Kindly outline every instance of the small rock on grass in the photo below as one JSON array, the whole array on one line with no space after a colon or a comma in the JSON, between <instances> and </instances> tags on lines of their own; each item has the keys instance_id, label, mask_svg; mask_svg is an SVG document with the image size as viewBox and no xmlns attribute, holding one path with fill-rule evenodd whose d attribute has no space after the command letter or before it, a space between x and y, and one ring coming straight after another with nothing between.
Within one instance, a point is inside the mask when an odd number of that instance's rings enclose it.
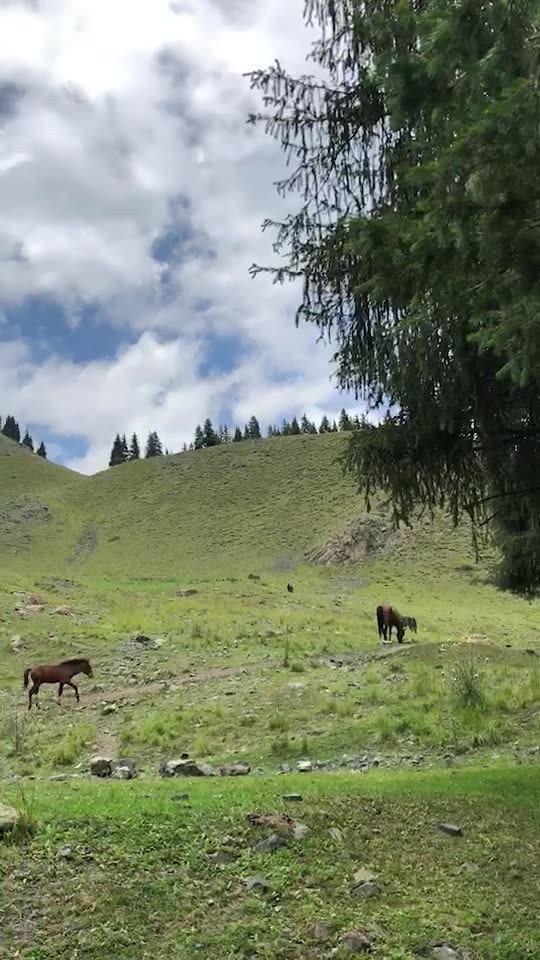
<instances>
[{"instance_id":1,"label":"small rock on grass","mask_svg":"<svg viewBox=\"0 0 540 960\"><path fill-rule=\"evenodd\" d=\"M270 889L270 885L268 883L263 877L259 876L255 876L245 881L246 885L248 891L256 890L267 891Z\"/></svg>"},{"instance_id":2,"label":"small rock on grass","mask_svg":"<svg viewBox=\"0 0 540 960\"><path fill-rule=\"evenodd\" d=\"M359 954L369 952L373 949L373 942L367 934L361 931L351 931L342 936L341 943L345 950L353 954Z\"/></svg>"},{"instance_id":3,"label":"small rock on grass","mask_svg":"<svg viewBox=\"0 0 540 960\"><path fill-rule=\"evenodd\" d=\"M467 950L463 950L454 946L446 941L435 941L426 948L420 955L423 958L427 958L427 960L472 960L472 954Z\"/></svg>"},{"instance_id":4,"label":"small rock on grass","mask_svg":"<svg viewBox=\"0 0 540 960\"><path fill-rule=\"evenodd\" d=\"M463 837L463 829L459 826L454 824L448 823L439 823L438 826L439 831L450 837Z\"/></svg>"},{"instance_id":5,"label":"small rock on grass","mask_svg":"<svg viewBox=\"0 0 540 960\"><path fill-rule=\"evenodd\" d=\"M90 762L90 771L91 775L101 778L106 778L111 776L112 772L112 760L109 758L101 756L93 756Z\"/></svg>"},{"instance_id":6,"label":"small rock on grass","mask_svg":"<svg viewBox=\"0 0 540 960\"><path fill-rule=\"evenodd\" d=\"M251 769L249 765L242 763L232 763L224 765L220 769L220 775L226 777L246 776L250 773Z\"/></svg>"},{"instance_id":7,"label":"small rock on grass","mask_svg":"<svg viewBox=\"0 0 540 960\"><path fill-rule=\"evenodd\" d=\"M57 854L58 858L63 859L72 859L73 851L71 846L66 844L59 849Z\"/></svg>"},{"instance_id":8,"label":"small rock on grass","mask_svg":"<svg viewBox=\"0 0 540 960\"><path fill-rule=\"evenodd\" d=\"M296 793L292 793L283 795L283 800L286 802L303 802L303 795Z\"/></svg>"},{"instance_id":9,"label":"small rock on grass","mask_svg":"<svg viewBox=\"0 0 540 960\"><path fill-rule=\"evenodd\" d=\"M15 827L18 823L20 818L18 811L11 807L0 803L0 835L5 832Z\"/></svg>"},{"instance_id":10,"label":"small rock on grass","mask_svg":"<svg viewBox=\"0 0 540 960\"><path fill-rule=\"evenodd\" d=\"M368 882L360 883L353 888L354 895L361 898L366 899L376 896L380 893L380 889L379 884L375 881L370 881Z\"/></svg>"},{"instance_id":11,"label":"small rock on grass","mask_svg":"<svg viewBox=\"0 0 540 960\"><path fill-rule=\"evenodd\" d=\"M328 942L331 938L332 934L329 928L326 924L321 922L317 922L313 927L311 931L311 937L320 943L324 943Z\"/></svg>"},{"instance_id":12,"label":"small rock on grass","mask_svg":"<svg viewBox=\"0 0 540 960\"><path fill-rule=\"evenodd\" d=\"M305 773L312 772L313 768L313 763L309 760L302 760L298 762L297 767L298 772Z\"/></svg>"},{"instance_id":13,"label":"small rock on grass","mask_svg":"<svg viewBox=\"0 0 540 960\"><path fill-rule=\"evenodd\" d=\"M231 852L223 850L219 850L209 855L209 859L212 863L219 864L228 864L234 860L234 856Z\"/></svg>"},{"instance_id":14,"label":"small rock on grass","mask_svg":"<svg viewBox=\"0 0 540 960\"><path fill-rule=\"evenodd\" d=\"M270 853L288 844L287 841L283 836L277 834L273 834L268 837L257 842L254 848L258 853Z\"/></svg>"},{"instance_id":15,"label":"small rock on grass","mask_svg":"<svg viewBox=\"0 0 540 960\"><path fill-rule=\"evenodd\" d=\"M183 801L187 801L189 798L189 794L185 793L176 793L171 795L171 800L176 802Z\"/></svg>"},{"instance_id":16,"label":"small rock on grass","mask_svg":"<svg viewBox=\"0 0 540 960\"><path fill-rule=\"evenodd\" d=\"M377 875L368 870L362 868L355 872L354 877L354 881L355 885L374 882L377 880Z\"/></svg>"}]
</instances>

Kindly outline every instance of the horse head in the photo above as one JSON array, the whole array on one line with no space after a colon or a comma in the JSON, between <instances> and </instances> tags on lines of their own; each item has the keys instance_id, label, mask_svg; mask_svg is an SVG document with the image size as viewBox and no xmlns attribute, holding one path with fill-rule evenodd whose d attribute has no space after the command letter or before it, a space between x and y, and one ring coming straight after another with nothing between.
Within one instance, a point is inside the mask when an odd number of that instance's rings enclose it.
<instances>
[{"instance_id":1,"label":"horse head","mask_svg":"<svg viewBox=\"0 0 540 960\"><path fill-rule=\"evenodd\" d=\"M81 661L81 671L89 677L93 676L92 668L90 662L86 658Z\"/></svg>"}]
</instances>

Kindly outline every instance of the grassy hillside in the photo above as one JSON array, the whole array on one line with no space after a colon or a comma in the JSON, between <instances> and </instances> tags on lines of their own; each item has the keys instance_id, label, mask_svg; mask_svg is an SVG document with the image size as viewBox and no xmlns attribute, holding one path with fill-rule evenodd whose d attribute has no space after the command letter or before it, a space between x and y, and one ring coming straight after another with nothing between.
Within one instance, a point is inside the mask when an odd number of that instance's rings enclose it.
<instances>
[{"instance_id":1,"label":"grassy hillside","mask_svg":"<svg viewBox=\"0 0 540 960\"><path fill-rule=\"evenodd\" d=\"M69 469L46 460L30 452L27 448L12 441L0 434L0 503L25 495L47 493L51 491L79 481L83 481L83 477Z\"/></svg>"},{"instance_id":2,"label":"grassy hillside","mask_svg":"<svg viewBox=\"0 0 540 960\"><path fill-rule=\"evenodd\" d=\"M437 938L472 949L477 960L539 960L534 927L538 893L531 881L539 854L540 662L539 606L501 593L489 582L489 558L475 565L467 529L454 530L442 517L392 535L380 503L371 553L346 566L306 564L306 552L330 542L365 512L363 502L336 462L343 436L274 439L128 464L85 479L11 447L0 446L0 527L0 779L1 800L19 805L35 829L3 854L11 869L4 894L6 956L98 958L108 949L131 959L215 957L286 960L348 956L346 933L360 929L369 937L372 956L392 960L439 959L427 946ZM79 677L80 705L68 689L58 706L52 686L41 689L41 709L29 712L21 681L24 668L80 655L91 658L95 678ZM267 855L253 849L259 837L246 823L247 812L292 812L281 798L292 788L305 796L292 813L311 829L307 837ZM248 779L181 783L156 779L162 761L185 754L215 766L243 760L253 768ZM387 600L419 621L418 636L383 648L376 631L375 606ZM105 784L88 779L89 759L95 752L134 760L141 782ZM360 867L377 873L380 890L370 899L357 898L351 879ZM466 832L456 842L435 830L439 820L455 820ZM260 874L270 889L247 891L246 880ZM318 771L293 777L301 760ZM67 777L67 783L47 784L50 775ZM71 904L58 920L57 902ZM33 890L31 917L27 908L28 888Z\"/></svg>"},{"instance_id":3,"label":"grassy hillside","mask_svg":"<svg viewBox=\"0 0 540 960\"><path fill-rule=\"evenodd\" d=\"M51 511L50 523L33 525L31 561L34 566L63 565L68 559L87 572L130 575L197 575L241 568L257 562L269 567L301 560L305 549L323 540L342 524L364 510L351 481L345 478L335 461L343 439L323 436L262 441L125 464L69 486L70 473L39 463L45 482L39 494ZM39 477L33 475L20 484L18 478L28 473L27 460L21 454L11 460L13 481L0 496L3 500L30 489L37 490ZM62 490L54 484L62 478Z\"/></svg>"}]
</instances>

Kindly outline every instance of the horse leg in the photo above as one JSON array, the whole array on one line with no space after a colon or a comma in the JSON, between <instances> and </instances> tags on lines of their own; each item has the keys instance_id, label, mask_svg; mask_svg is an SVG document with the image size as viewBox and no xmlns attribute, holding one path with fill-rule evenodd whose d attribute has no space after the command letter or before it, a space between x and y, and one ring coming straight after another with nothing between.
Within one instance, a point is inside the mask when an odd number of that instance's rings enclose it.
<instances>
[{"instance_id":1,"label":"horse leg","mask_svg":"<svg viewBox=\"0 0 540 960\"><path fill-rule=\"evenodd\" d=\"M58 694L57 701L60 706L64 685L63 683L59 683L58 690Z\"/></svg>"},{"instance_id":2,"label":"horse leg","mask_svg":"<svg viewBox=\"0 0 540 960\"><path fill-rule=\"evenodd\" d=\"M75 692L77 703L79 703L80 699L78 689L76 685L71 681L66 681L66 684L72 688Z\"/></svg>"},{"instance_id":3,"label":"horse leg","mask_svg":"<svg viewBox=\"0 0 540 960\"><path fill-rule=\"evenodd\" d=\"M30 710L32 706L32 697L35 696L36 698L36 707L39 708L39 704L37 698L39 691L40 685L34 682L33 686L30 688L28 696L29 698L29 703L28 710Z\"/></svg>"},{"instance_id":4,"label":"horse leg","mask_svg":"<svg viewBox=\"0 0 540 960\"><path fill-rule=\"evenodd\" d=\"M398 643L401 644L403 643L404 633L404 629L403 625L400 624L396 629L397 629L397 633Z\"/></svg>"}]
</instances>

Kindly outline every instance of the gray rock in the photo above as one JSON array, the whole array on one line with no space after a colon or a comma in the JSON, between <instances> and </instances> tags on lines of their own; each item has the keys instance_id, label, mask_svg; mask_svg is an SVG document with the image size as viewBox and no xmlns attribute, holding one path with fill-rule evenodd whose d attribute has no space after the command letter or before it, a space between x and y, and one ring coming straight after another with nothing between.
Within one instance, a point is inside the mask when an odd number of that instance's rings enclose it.
<instances>
[{"instance_id":1,"label":"gray rock","mask_svg":"<svg viewBox=\"0 0 540 960\"><path fill-rule=\"evenodd\" d=\"M20 635L14 635L11 639L11 643L13 651L16 652L21 649L22 645L22 640Z\"/></svg>"},{"instance_id":2,"label":"gray rock","mask_svg":"<svg viewBox=\"0 0 540 960\"><path fill-rule=\"evenodd\" d=\"M101 756L93 756L90 762L90 771L91 775L101 778L109 778L112 774L112 759Z\"/></svg>"},{"instance_id":3,"label":"gray rock","mask_svg":"<svg viewBox=\"0 0 540 960\"><path fill-rule=\"evenodd\" d=\"M367 934L361 931L352 931L345 933L341 940L341 943L345 950L351 953L356 954L366 953L371 951L373 947L373 942Z\"/></svg>"},{"instance_id":4,"label":"gray rock","mask_svg":"<svg viewBox=\"0 0 540 960\"><path fill-rule=\"evenodd\" d=\"M101 712L103 716L108 716L117 713L118 708L116 703L112 703L104 705Z\"/></svg>"},{"instance_id":5,"label":"gray rock","mask_svg":"<svg viewBox=\"0 0 540 960\"><path fill-rule=\"evenodd\" d=\"M188 588L184 589L176 590L176 596L186 598L197 594L199 592L194 588Z\"/></svg>"},{"instance_id":6,"label":"gray rock","mask_svg":"<svg viewBox=\"0 0 540 960\"><path fill-rule=\"evenodd\" d=\"M51 782L64 782L68 780L69 776L66 774L57 774L53 775L50 775L47 779Z\"/></svg>"},{"instance_id":7,"label":"gray rock","mask_svg":"<svg viewBox=\"0 0 540 960\"><path fill-rule=\"evenodd\" d=\"M305 838L310 832L310 828L306 825L299 822L295 822L292 830L292 834L293 838L297 840L301 840Z\"/></svg>"},{"instance_id":8,"label":"gray rock","mask_svg":"<svg viewBox=\"0 0 540 960\"><path fill-rule=\"evenodd\" d=\"M327 925L321 922L317 922L314 926L311 931L311 937L320 943L325 943L330 940L332 935L330 930Z\"/></svg>"},{"instance_id":9,"label":"gray rock","mask_svg":"<svg viewBox=\"0 0 540 960\"><path fill-rule=\"evenodd\" d=\"M287 845L287 841L284 837L277 834L273 834L268 837L257 842L254 848L258 853L271 853L284 846Z\"/></svg>"},{"instance_id":10,"label":"gray rock","mask_svg":"<svg viewBox=\"0 0 540 960\"><path fill-rule=\"evenodd\" d=\"M250 774L251 768L249 765L241 763L234 763L230 764L226 764L220 768L220 775L230 777L244 776Z\"/></svg>"},{"instance_id":11,"label":"gray rock","mask_svg":"<svg viewBox=\"0 0 540 960\"><path fill-rule=\"evenodd\" d=\"M218 850L211 854L210 854L208 859L213 863L218 864L227 864L231 862L235 859L234 856L231 852L223 850Z\"/></svg>"},{"instance_id":12,"label":"gray rock","mask_svg":"<svg viewBox=\"0 0 540 960\"><path fill-rule=\"evenodd\" d=\"M454 837L463 837L463 831L461 827L453 824L447 823L439 823L438 826L439 831L449 836Z\"/></svg>"},{"instance_id":13,"label":"gray rock","mask_svg":"<svg viewBox=\"0 0 540 960\"><path fill-rule=\"evenodd\" d=\"M171 800L177 802L182 801L186 801L189 799L189 795L186 793L176 793L172 795L171 796Z\"/></svg>"},{"instance_id":14,"label":"gray rock","mask_svg":"<svg viewBox=\"0 0 540 960\"><path fill-rule=\"evenodd\" d=\"M20 819L20 816L17 810L9 806L0 803L0 835L14 828L18 823Z\"/></svg>"},{"instance_id":15,"label":"gray rock","mask_svg":"<svg viewBox=\"0 0 540 960\"><path fill-rule=\"evenodd\" d=\"M112 776L116 779L120 779L124 780L129 779L134 779L136 776L136 770L134 760L122 758L112 761L111 764ZM120 770L124 772L115 777L115 774Z\"/></svg>"},{"instance_id":16,"label":"gray rock","mask_svg":"<svg viewBox=\"0 0 540 960\"><path fill-rule=\"evenodd\" d=\"M313 771L313 763L309 760L300 760L297 765L297 769L299 773L305 773Z\"/></svg>"},{"instance_id":17,"label":"gray rock","mask_svg":"<svg viewBox=\"0 0 540 960\"><path fill-rule=\"evenodd\" d=\"M446 941L435 941L420 955L429 959L427 960L471 960L472 956L468 950L463 950L454 946Z\"/></svg>"},{"instance_id":18,"label":"gray rock","mask_svg":"<svg viewBox=\"0 0 540 960\"><path fill-rule=\"evenodd\" d=\"M366 899L376 896L380 893L380 887L376 881L371 881L356 885L353 889L354 895L361 898Z\"/></svg>"},{"instance_id":19,"label":"gray rock","mask_svg":"<svg viewBox=\"0 0 540 960\"><path fill-rule=\"evenodd\" d=\"M257 890L268 891L270 887L267 881L263 877L259 876L255 876L245 881L246 885L248 891Z\"/></svg>"},{"instance_id":20,"label":"gray rock","mask_svg":"<svg viewBox=\"0 0 540 960\"><path fill-rule=\"evenodd\" d=\"M116 766L112 773L112 779L117 780L126 781L133 779L132 774L129 768L124 766Z\"/></svg>"},{"instance_id":21,"label":"gray rock","mask_svg":"<svg viewBox=\"0 0 540 960\"><path fill-rule=\"evenodd\" d=\"M286 802L303 802L303 796L299 794L295 793L285 794L282 799Z\"/></svg>"},{"instance_id":22,"label":"gray rock","mask_svg":"<svg viewBox=\"0 0 540 960\"><path fill-rule=\"evenodd\" d=\"M58 851L57 856L61 859L71 859L73 852L71 845L63 845Z\"/></svg>"},{"instance_id":23,"label":"gray rock","mask_svg":"<svg viewBox=\"0 0 540 960\"><path fill-rule=\"evenodd\" d=\"M209 777L218 775L216 771L211 765L203 763L199 763L189 759L169 760L161 766L160 773L162 777Z\"/></svg>"}]
</instances>

